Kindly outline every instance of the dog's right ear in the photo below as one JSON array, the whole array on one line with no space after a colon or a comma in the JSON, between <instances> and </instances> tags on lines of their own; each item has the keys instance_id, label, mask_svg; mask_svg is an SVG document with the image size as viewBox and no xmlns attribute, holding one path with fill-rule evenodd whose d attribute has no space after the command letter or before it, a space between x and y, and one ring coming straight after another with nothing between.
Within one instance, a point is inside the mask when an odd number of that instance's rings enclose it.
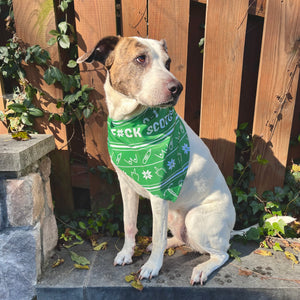
<instances>
[{"instance_id":1,"label":"dog's right ear","mask_svg":"<svg viewBox=\"0 0 300 300\"><path fill-rule=\"evenodd\" d=\"M86 53L77 59L77 63L87 62L88 63L92 63L93 61L97 61L103 64L104 65L106 65L106 60L111 52L112 52L119 41L121 37L111 36L107 36L99 41L92 51L90 51Z\"/></svg>"}]
</instances>

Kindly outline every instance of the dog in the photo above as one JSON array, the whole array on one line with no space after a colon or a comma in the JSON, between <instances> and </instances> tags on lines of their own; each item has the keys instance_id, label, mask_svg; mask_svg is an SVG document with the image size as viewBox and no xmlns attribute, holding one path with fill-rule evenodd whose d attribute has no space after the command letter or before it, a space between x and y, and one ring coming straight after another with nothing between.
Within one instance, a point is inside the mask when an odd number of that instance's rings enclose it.
<instances>
[{"instance_id":1,"label":"dog","mask_svg":"<svg viewBox=\"0 0 300 300\"><path fill-rule=\"evenodd\" d=\"M210 254L209 260L194 267L190 281L191 285L198 283L203 284L211 273L223 265L230 258L227 253L231 233L235 223L235 211L229 189L223 176L205 144L176 113L174 109L183 88L181 84L170 71L170 60L165 40L160 41L135 37L119 37L109 36L100 40L94 49L79 58L77 63L97 61L104 65L107 71L107 77L104 86L108 111L108 146L111 159L117 173L123 200L125 241L123 247L114 260L114 265L123 265L132 263L137 231L137 220L139 196L150 199L153 218L153 226L152 243L149 247L151 254L148 260L140 269L139 279L150 278L158 275L163 263L164 252L167 248L187 245L197 252ZM167 238L168 228L174 237ZM161 182L150 183L158 178L162 178ZM164 146L156 149L161 141ZM175 173L167 173L176 167Z\"/></svg>"}]
</instances>

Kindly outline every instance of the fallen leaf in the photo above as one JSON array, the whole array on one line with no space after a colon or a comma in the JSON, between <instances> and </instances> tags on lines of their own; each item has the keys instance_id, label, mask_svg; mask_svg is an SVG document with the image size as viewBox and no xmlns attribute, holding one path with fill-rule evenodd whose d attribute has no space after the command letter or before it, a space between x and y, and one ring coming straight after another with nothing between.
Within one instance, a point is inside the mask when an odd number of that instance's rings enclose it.
<instances>
[{"instance_id":1,"label":"fallen leaf","mask_svg":"<svg viewBox=\"0 0 300 300\"><path fill-rule=\"evenodd\" d=\"M130 282L135 280L135 275L132 274L130 275L125 276L125 281L129 283Z\"/></svg>"},{"instance_id":2,"label":"fallen leaf","mask_svg":"<svg viewBox=\"0 0 300 300\"><path fill-rule=\"evenodd\" d=\"M175 254L176 250L173 248L168 248L166 251L167 255L169 256L173 256Z\"/></svg>"},{"instance_id":3,"label":"fallen leaf","mask_svg":"<svg viewBox=\"0 0 300 300\"><path fill-rule=\"evenodd\" d=\"M142 249L137 246L136 246L134 250L134 255L132 256L137 257L138 257L142 255L145 251L145 249Z\"/></svg>"},{"instance_id":4,"label":"fallen leaf","mask_svg":"<svg viewBox=\"0 0 300 300\"><path fill-rule=\"evenodd\" d=\"M90 266L86 265L74 264L74 267L78 269L87 269L88 271L89 267Z\"/></svg>"},{"instance_id":5,"label":"fallen leaf","mask_svg":"<svg viewBox=\"0 0 300 300\"><path fill-rule=\"evenodd\" d=\"M284 252L286 257L290 260L292 260L294 264L298 264L299 262L294 255L294 254L291 253L287 251Z\"/></svg>"},{"instance_id":6,"label":"fallen leaf","mask_svg":"<svg viewBox=\"0 0 300 300\"><path fill-rule=\"evenodd\" d=\"M254 273L250 270L239 269L239 275L242 276L249 276L253 274Z\"/></svg>"},{"instance_id":7,"label":"fallen leaf","mask_svg":"<svg viewBox=\"0 0 300 300\"><path fill-rule=\"evenodd\" d=\"M108 243L106 242L104 242L98 245L93 248L94 251L105 250L106 250L107 246Z\"/></svg>"},{"instance_id":8,"label":"fallen leaf","mask_svg":"<svg viewBox=\"0 0 300 300\"><path fill-rule=\"evenodd\" d=\"M273 255L270 251L262 249L258 249L254 251L254 253L259 255L266 256L271 256Z\"/></svg>"},{"instance_id":9,"label":"fallen leaf","mask_svg":"<svg viewBox=\"0 0 300 300\"><path fill-rule=\"evenodd\" d=\"M140 291L142 291L144 287L143 286L140 280L134 280L133 282L132 280L131 286L136 289Z\"/></svg>"},{"instance_id":10,"label":"fallen leaf","mask_svg":"<svg viewBox=\"0 0 300 300\"><path fill-rule=\"evenodd\" d=\"M93 236L91 236L90 239L92 246L92 247L96 247L98 244L97 239Z\"/></svg>"},{"instance_id":11,"label":"fallen leaf","mask_svg":"<svg viewBox=\"0 0 300 300\"><path fill-rule=\"evenodd\" d=\"M59 258L52 264L52 268L58 267L60 265L64 263L64 259L63 258Z\"/></svg>"},{"instance_id":12,"label":"fallen leaf","mask_svg":"<svg viewBox=\"0 0 300 300\"><path fill-rule=\"evenodd\" d=\"M80 245L84 243L83 239L82 241L75 242L69 245L64 245L66 244L62 245L67 249L68 249L76 245Z\"/></svg>"},{"instance_id":13,"label":"fallen leaf","mask_svg":"<svg viewBox=\"0 0 300 300\"><path fill-rule=\"evenodd\" d=\"M72 251L70 251L71 255L71 258L75 263L83 266L91 264L90 263L90 261L86 258L82 256L80 256L74 252Z\"/></svg>"},{"instance_id":14,"label":"fallen leaf","mask_svg":"<svg viewBox=\"0 0 300 300\"><path fill-rule=\"evenodd\" d=\"M31 137L27 132L23 131L18 131L20 132L12 133L12 138L18 141L25 141L31 139Z\"/></svg>"}]
</instances>

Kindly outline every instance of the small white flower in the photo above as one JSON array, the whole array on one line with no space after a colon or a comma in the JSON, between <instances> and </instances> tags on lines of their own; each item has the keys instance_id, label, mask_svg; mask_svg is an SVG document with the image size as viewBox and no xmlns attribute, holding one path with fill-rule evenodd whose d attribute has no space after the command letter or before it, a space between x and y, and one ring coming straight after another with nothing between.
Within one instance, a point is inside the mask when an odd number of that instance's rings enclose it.
<instances>
[{"instance_id":1,"label":"small white flower","mask_svg":"<svg viewBox=\"0 0 300 300\"><path fill-rule=\"evenodd\" d=\"M147 180L147 179L151 179L152 178L151 171L147 170L148 171L143 171L142 173L144 178Z\"/></svg>"},{"instance_id":2,"label":"small white flower","mask_svg":"<svg viewBox=\"0 0 300 300\"><path fill-rule=\"evenodd\" d=\"M118 131L117 129L117 133L118 137L123 137L124 135L124 133L122 129L119 129Z\"/></svg>"},{"instance_id":3,"label":"small white flower","mask_svg":"<svg viewBox=\"0 0 300 300\"><path fill-rule=\"evenodd\" d=\"M190 147L186 144L185 143L182 147L182 149L184 152L184 154L188 154L189 150L190 152Z\"/></svg>"},{"instance_id":4,"label":"small white flower","mask_svg":"<svg viewBox=\"0 0 300 300\"><path fill-rule=\"evenodd\" d=\"M170 170L171 170L175 167L175 163L176 164L174 159L170 159L172 160L168 161L167 165L169 169Z\"/></svg>"}]
</instances>

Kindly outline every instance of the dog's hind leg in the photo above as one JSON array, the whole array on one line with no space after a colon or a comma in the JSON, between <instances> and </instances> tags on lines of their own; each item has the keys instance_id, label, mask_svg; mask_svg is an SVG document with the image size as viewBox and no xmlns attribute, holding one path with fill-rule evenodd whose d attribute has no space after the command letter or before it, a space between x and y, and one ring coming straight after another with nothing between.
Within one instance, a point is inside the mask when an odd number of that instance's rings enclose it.
<instances>
[{"instance_id":1,"label":"dog's hind leg","mask_svg":"<svg viewBox=\"0 0 300 300\"><path fill-rule=\"evenodd\" d=\"M119 176L120 187L121 189L123 201L123 213L124 223L125 241L122 250L119 252L114 260L114 265L123 265L132 263L132 257L134 253L135 241L135 236L137 232L137 219L139 198L138 194L131 188L128 185L124 180L122 176Z\"/></svg>"},{"instance_id":2,"label":"dog's hind leg","mask_svg":"<svg viewBox=\"0 0 300 300\"><path fill-rule=\"evenodd\" d=\"M230 233L233 227L235 219L234 209L229 204L226 208L226 205L220 206L216 200L213 204L214 199L207 200L210 205L205 204L194 208L187 214L185 223L186 223L188 245L195 250L201 253L206 252L210 254L210 258L209 260L194 267L190 281L192 285L195 283L203 284L211 273L221 266L227 261L229 257L227 253L229 246ZM224 199L225 205L226 203L226 199ZM222 210L218 208L222 206Z\"/></svg>"}]
</instances>

